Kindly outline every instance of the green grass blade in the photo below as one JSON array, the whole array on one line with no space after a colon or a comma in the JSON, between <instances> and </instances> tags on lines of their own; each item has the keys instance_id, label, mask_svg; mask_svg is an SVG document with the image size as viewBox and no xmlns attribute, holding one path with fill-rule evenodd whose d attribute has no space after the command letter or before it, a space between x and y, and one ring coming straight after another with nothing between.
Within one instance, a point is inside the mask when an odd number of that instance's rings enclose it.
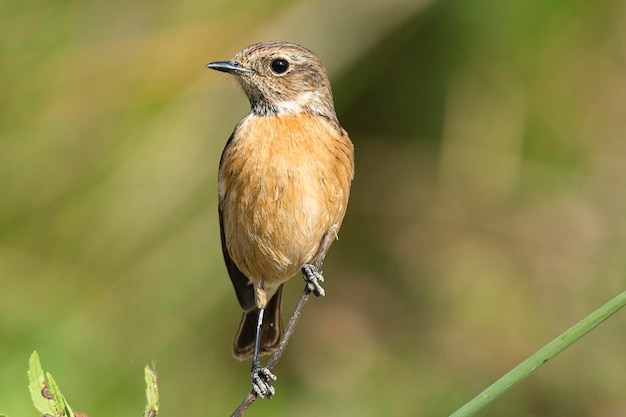
<instances>
[{"instance_id":1,"label":"green grass blade","mask_svg":"<svg viewBox=\"0 0 626 417\"><path fill-rule=\"evenodd\" d=\"M144 371L146 386L146 393L147 403L146 408L144 413L144 417L154 417L158 414L159 404L159 397L156 373L152 367L146 366Z\"/></svg>"},{"instance_id":2,"label":"green grass blade","mask_svg":"<svg viewBox=\"0 0 626 417\"><path fill-rule=\"evenodd\" d=\"M454 413L449 417L465 417L473 415L524 379L548 361L585 335L626 305L626 291L625 291L589 315L535 353L510 371Z\"/></svg>"}]
</instances>

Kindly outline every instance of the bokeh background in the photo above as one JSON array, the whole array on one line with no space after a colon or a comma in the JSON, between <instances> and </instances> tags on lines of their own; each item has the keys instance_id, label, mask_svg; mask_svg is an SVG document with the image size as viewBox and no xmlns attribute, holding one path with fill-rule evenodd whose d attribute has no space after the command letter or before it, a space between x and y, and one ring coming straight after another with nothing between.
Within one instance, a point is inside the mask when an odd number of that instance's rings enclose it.
<instances>
[{"instance_id":1,"label":"bokeh background","mask_svg":"<svg viewBox=\"0 0 626 417\"><path fill-rule=\"evenodd\" d=\"M154 361L160 380L163 416L228 415L249 390L249 364L235 361L229 351L240 314L222 259L216 208L216 173L220 152L235 123L248 112L248 103L233 81L203 67L209 61L227 59L252 42L273 39L293 40L314 50L325 61L332 81L338 115L356 145L357 169L346 222L325 263L327 297L309 301L294 338L277 369L276 398L254 403L247 416L447 416L532 352L626 288L626 3L619 0L551 2L543 1L446 0L156 1L6 1L0 3L0 411L14 417L36 415L27 392L26 368L29 354L36 349L75 409L96 416L139 416L144 406L143 366ZM626 318L622 311L485 410L483 416L626 416ZM290 311L303 285L294 278L286 297L286 311Z\"/></svg>"}]
</instances>

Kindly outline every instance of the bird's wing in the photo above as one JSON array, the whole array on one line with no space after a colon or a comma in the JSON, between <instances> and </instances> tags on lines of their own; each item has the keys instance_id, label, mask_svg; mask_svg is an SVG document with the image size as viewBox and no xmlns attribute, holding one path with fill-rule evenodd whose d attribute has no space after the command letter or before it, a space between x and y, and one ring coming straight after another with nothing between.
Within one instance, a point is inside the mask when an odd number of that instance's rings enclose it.
<instances>
[{"instance_id":1,"label":"bird's wing","mask_svg":"<svg viewBox=\"0 0 626 417\"><path fill-rule=\"evenodd\" d=\"M220 232L223 254L226 266L240 305L244 311L248 312L254 310L256 307L255 302L254 289L247 276L239 270L231 258L226 245L224 228L222 208L219 206L219 216Z\"/></svg>"}]
</instances>

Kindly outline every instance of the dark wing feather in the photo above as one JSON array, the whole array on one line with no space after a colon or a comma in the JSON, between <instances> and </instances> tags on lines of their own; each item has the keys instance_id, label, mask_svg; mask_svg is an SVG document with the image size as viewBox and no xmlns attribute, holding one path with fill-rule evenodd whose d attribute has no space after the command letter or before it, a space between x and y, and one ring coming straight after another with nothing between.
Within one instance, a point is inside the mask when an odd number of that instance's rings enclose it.
<instances>
[{"instance_id":1,"label":"dark wing feather","mask_svg":"<svg viewBox=\"0 0 626 417\"><path fill-rule=\"evenodd\" d=\"M231 259L226 245L222 211L221 206L219 209L219 216L220 232L223 254L226 266L240 305L244 311L248 312L254 310L256 307L255 302L254 289L248 278L242 273Z\"/></svg>"}]
</instances>

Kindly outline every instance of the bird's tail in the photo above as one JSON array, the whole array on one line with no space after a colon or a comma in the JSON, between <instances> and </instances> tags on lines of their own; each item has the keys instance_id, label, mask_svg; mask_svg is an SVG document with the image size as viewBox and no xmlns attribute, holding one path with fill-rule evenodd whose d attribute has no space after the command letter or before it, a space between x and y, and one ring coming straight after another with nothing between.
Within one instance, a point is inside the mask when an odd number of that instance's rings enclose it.
<instances>
[{"instance_id":1,"label":"bird's tail","mask_svg":"<svg viewBox=\"0 0 626 417\"><path fill-rule=\"evenodd\" d=\"M261 332L261 337L259 349L259 355L265 355L273 353L277 347L282 337L284 330L282 315L282 295L283 285L280 285L278 289L265 308ZM254 350L258 313L258 309L248 312L244 312L234 342L232 352L237 359L242 360L252 357Z\"/></svg>"}]
</instances>

